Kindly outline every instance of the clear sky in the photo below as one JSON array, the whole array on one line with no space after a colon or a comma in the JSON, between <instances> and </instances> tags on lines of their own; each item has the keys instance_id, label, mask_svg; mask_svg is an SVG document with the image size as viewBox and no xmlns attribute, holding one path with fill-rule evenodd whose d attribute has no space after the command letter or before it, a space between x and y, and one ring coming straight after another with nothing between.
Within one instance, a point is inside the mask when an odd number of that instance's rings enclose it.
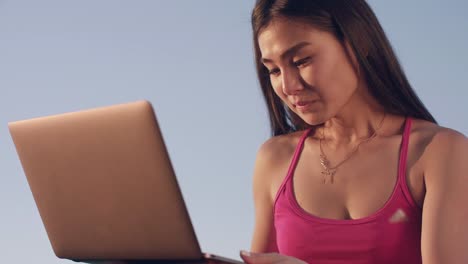
<instances>
[{"instance_id":1,"label":"clear sky","mask_svg":"<svg viewBox=\"0 0 468 264\"><path fill-rule=\"evenodd\" d=\"M256 152L261 143L269 137L267 116L254 71L250 23L250 14L254 1L187 0L161 1L82 0L78 1L50 0L0 0L0 237L1 260L6 263L69 263L54 256L28 186L7 128L7 123L11 121L142 99L150 100L154 106L197 234L203 250L237 258L238 249L249 249L253 225L253 210L251 190L251 178ZM384 27L414 88L440 124L468 134L467 102L468 96L468 2L461 0L434 1L372 0L370 3Z\"/></svg>"}]
</instances>

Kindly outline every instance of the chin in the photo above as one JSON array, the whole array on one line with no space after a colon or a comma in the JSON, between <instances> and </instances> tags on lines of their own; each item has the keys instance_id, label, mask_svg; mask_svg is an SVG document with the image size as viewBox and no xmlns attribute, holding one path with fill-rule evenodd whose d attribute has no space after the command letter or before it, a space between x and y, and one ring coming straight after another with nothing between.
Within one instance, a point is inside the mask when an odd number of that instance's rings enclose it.
<instances>
[{"instance_id":1,"label":"chin","mask_svg":"<svg viewBox=\"0 0 468 264\"><path fill-rule=\"evenodd\" d=\"M325 123L326 119L321 115L308 113L309 114L304 114L298 115L305 123L311 126L321 125L321 124Z\"/></svg>"},{"instance_id":2,"label":"chin","mask_svg":"<svg viewBox=\"0 0 468 264\"><path fill-rule=\"evenodd\" d=\"M310 126L315 126L320 125L324 123L330 118L328 114L328 111L322 106L315 104L308 109L305 109L301 110L294 108L290 108L291 111L295 113L295 115L301 119L307 124Z\"/></svg>"}]
</instances>

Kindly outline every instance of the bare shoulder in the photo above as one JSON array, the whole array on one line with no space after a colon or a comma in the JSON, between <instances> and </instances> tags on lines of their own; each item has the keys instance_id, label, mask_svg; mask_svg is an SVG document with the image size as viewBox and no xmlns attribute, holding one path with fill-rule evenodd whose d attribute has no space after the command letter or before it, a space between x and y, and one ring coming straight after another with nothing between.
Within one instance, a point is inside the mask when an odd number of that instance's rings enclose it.
<instances>
[{"instance_id":1,"label":"bare shoulder","mask_svg":"<svg viewBox=\"0 0 468 264\"><path fill-rule=\"evenodd\" d=\"M422 120L414 120L414 123L412 131L412 135L419 144L419 148L422 148L422 155L421 159L424 161L425 167L434 165L440 162L445 163L448 159L461 158L458 156L466 157L468 154L468 140L465 135L455 130L437 125L437 124Z\"/></svg>"},{"instance_id":2,"label":"bare shoulder","mask_svg":"<svg viewBox=\"0 0 468 264\"><path fill-rule=\"evenodd\" d=\"M273 197L276 190L279 186L287 171L290 162L300 138L304 131L299 131L293 133L272 137L263 143L258 150L255 164L254 179L254 192L261 188L268 192L269 196Z\"/></svg>"},{"instance_id":3,"label":"bare shoulder","mask_svg":"<svg viewBox=\"0 0 468 264\"><path fill-rule=\"evenodd\" d=\"M272 137L266 141L261 145L257 154L257 158L261 158L262 160L269 161L280 161L284 158L290 156L294 151L299 139L302 134L302 130L298 132L296 132L279 136Z\"/></svg>"},{"instance_id":4,"label":"bare shoulder","mask_svg":"<svg viewBox=\"0 0 468 264\"><path fill-rule=\"evenodd\" d=\"M426 192L424 198L421 243L423 262L438 263L468 263L468 255L466 249L466 245L468 241L468 229L454 227L464 226L468 212L466 204L468 197L468 159L468 141L465 135L455 130L419 121L419 133L429 138L428 142L423 154L424 163L424 169L423 173Z\"/></svg>"},{"instance_id":5,"label":"bare shoulder","mask_svg":"<svg viewBox=\"0 0 468 264\"><path fill-rule=\"evenodd\" d=\"M449 148L451 146L460 144L465 145L468 143L467 138L464 134L455 130L438 125L424 120L420 120L416 119L413 126L412 131L418 138L422 138L427 140L428 151L438 151Z\"/></svg>"}]
</instances>

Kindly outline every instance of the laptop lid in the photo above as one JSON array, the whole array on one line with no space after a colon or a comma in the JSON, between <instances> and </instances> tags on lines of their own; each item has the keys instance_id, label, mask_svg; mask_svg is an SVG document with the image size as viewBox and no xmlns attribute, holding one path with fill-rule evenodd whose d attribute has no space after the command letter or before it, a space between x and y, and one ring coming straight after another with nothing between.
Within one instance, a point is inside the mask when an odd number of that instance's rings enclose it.
<instances>
[{"instance_id":1,"label":"laptop lid","mask_svg":"<svg viewBox=\"0 0 468 264\"><path fill-rule=\"evenodd\" d=\"M147 100L130 103L9 123L9 128L31 190L55 254L60 258L81 259L202 259L202 254L186 208L151 104Z\"/></svg>"}]
</instances>

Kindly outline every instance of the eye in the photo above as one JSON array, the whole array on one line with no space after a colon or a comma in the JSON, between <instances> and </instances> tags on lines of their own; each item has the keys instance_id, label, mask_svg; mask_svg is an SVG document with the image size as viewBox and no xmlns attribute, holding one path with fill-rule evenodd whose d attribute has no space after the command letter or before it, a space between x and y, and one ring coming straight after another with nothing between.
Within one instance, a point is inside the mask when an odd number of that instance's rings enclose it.
<instances>
[{"instance_id":1,"label":"eye","mask_svg":"<svg viewBox=\"0 0 468 264\"><path fill-rule=\"evenodd\" d=\"M309 61L310 63L311 58L312 57L305 57L307 58L300 59L292 63L297 67L298 67L306 65Z\"/></svg>"},{"instance_id":2,"label":"eye","mask_svg":"<svg viewBox=\"0 0 468 264\"><path fill-rule=\"evenodd\" d=\"M268 70L269 75L271 75L275 76L279 74L280 72L281 71L277 68L272 68L274 69Z\"/></svg>"}]
</instances>

